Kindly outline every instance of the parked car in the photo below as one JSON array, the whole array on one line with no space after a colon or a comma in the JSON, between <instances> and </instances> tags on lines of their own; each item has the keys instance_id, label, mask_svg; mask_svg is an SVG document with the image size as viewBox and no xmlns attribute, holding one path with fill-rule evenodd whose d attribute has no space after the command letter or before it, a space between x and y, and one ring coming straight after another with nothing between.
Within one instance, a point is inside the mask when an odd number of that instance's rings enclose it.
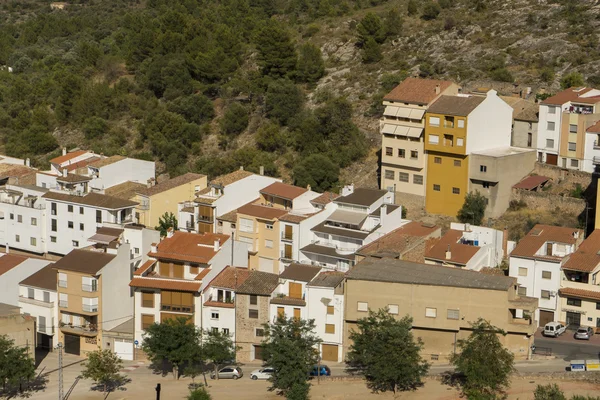
<instances>
[{"instance_id":1,"label":"parked car","mask_svg":"<svg viewBox=\"0 0 600 400\"><path fill-rule=\"evenodd\" d=\"M232 379L236 380L242 377L243 376L243 372L241 368L237 366L226 366L218 371L218 375L219 379ZM215 375L214 370L211 374L211 379L215 379Z\"/></svg>"},{"instance_id":2,"label":"parked car","mask_svg":"<svg viewBox=\"0 0 600 400\"><path fill-rule=\"evenodd\" d=\"M566 331L567 327L558 322L549 322L551 323L547 323L544 327L543 334L545 336L553 337L557 337L564 333Z\"/></svg>"},{"instance_id":3,"label":"parked car","mask_svg":"<svg viewBox=\"0 0 600 400\"><path fill-rule=\"evenodd\" d=\"M579 327L577 331L575 332L574 337L576 339L590 340L594 333L594 330L590 327Z\"/></svg>"},{"instance_id":4,"label":"parked car","mask_svg":"<svg viewBox=\"0 0 600 400\"><path fill-rule=\"evenodd\" d=\"M250 377L252 380L265 379L269 379L273 373L274 372L273 368L269 367L265 367L267 368L263 368L254 370L250 373Z\"/></svg>"},{"instance_id":5,"label":"parked car","mask_svg":"<svg viewBox=\"0 0 600 400\"><path fill-rule=\"evenodd\" d=\"M331 372L330 368L326 365L322 365L318 366L316 364L310 372L310 376L312 377L319 376L331 376Z\"/></svg>"}]
</instances>

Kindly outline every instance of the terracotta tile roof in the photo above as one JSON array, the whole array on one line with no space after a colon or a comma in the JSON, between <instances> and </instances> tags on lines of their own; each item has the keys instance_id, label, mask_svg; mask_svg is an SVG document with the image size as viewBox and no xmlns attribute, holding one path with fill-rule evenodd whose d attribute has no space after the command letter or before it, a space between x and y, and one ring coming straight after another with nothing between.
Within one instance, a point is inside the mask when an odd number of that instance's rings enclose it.
<instances>
[{"instance_id":1,"label":"terracotta tile roof","mask_svg":"<svg viewBox=\"0 0 600 400\"><path fill-rule=\"evenodd\" d=\"M436 92L436 88L439 84L440 89L440 93L447 89L453 82L439 80L427 79L423 79L408 77L384 97L384 100L427 105L440 95Z\"/></svg>"},{"instance_id":2,"label":"terracotta tile roof","mask_svg":"<svg viewBox=\"0 0 600 400\"><path fill-rule=\"evenodd\" d=\"M215 287L234 290L246 281L252 271L246 268L234 267L228 266L221 271L208 285L207 287Z\"/></svg>"},{"instance_id":3,"label":"terracotta tile roof","mask_svg":"<svg viewBox=\"0 0 600 400\"><path fill-rule=\"evenodd\" d=\"M157 184L149 188L145 188L138 190L137 194L138 193L145 196L152 196L172 189L184 185L189 184L194 181L202 178L207 176L201 174L191 173L187 173L185 174L168 180Z\"/></svg>"},{"instance_id":4,"label":"terracotta tile roof","mask_svg":"<svg viewBox=\"0 0 600 400\"><path fill-rule=\"evenodd\" d=\"M218 220L226 221L235 223L237 220L237 210L234 210L217 217Z\"/></svg>"},{"instance_id":5,"label":"terracotta tile roof","mask_svg":"<svg viewBox=\"0 0 600 400\"><path fill-rule=\"evenodd\" d=\"M549 241L551 242L569 244L574 244L579 240L574 237L577 235L582 238L583 231L579 229L546 225L538 224L532 228L530 232L523 238L519 242L509 256L514 257L536 258L545 259L557 259L557 257L536 256L536 254L545 243Z\"/></svg>"},{"instance_id":6,"label":"terracotta tile roof","mask_svg":"<svg viewBox=\"0 0 600 400\"><path fill-rule=\"evenodd\" d=\"M505 272L502 269L494 267L483 267L479 272L484 274L500 276L506 276Z\"/></svg>"},{"instance_id":7,"label":"terracotta tile roof","mask_svg":"<svg viewBox=\"0 0 600 400\"><path fill-rule=\"evenodd\" d=\"M292 263L278 276L283 279L287 279L296 281L309 282L318 274L322 267L314 266L306 264Z\"/></svg>"},{"instance_id":8,"label":"terracotta tile roof","mask_svg":"<svg viewBox=\"0 0 600 400\"><path fill-rule=\"evenodd\" d=\"M9 271L15 267L28 259L27 257L11 254L5 254L0 257L0 276Z\"/></svg>"},{"instance_id":9,"label":"terracotta tile roof","mask_svg":"<svg viewBox=\"0 0 600 400\"><path fill-rule=\"evenodd\" d=\"M273 207L265 206L258 204L249 203L237 209L237 213L238 215L242 214L256 217L264 219L272 220L280 217L288 213L289 211Z\"/></svg>"},{"instance_id":10,"label":"terracotta tile roof","mask_svg":"<svg viewBox=\"0 0 600 400\"><path fill-rule=\"evenodd\" d=\"M279 182L276 182L259 191L260 193L274 196L282 198L289 200L292 200L307 192L306 188L299 187Z\"/></svg>"},{"instance_id":11,"label":"terracotta tile roof","mask_svg":"<svg viewBox=\"0 0 600 400\"><path fill-rule=\"evenodd\" d=\"M50 160L50 163L59 164L61 164L75 158L87 153L89 152L86 150L76 150L78 151L68 152L67 154L54 158Z\"/></svg>"},{"instance_id":12,"label":"terracotta tile roof","mask_svg":"<svg viewBox=\"0 0 600 400\"><path fill-rule=\"evenodd\" d=\"M600 291L595 291L582 289L570 288L561 288L558 293L562 296L570 296L589 299L600 301Z\"/></svg>"},{"instance_id":13,"label":"terracotta tile roof","mask_svg":"<svg viewBox=\"0 0 600 400\"><path fill-rule=\"evenodd\" d=\"M53 291L57 291L57 272L53 264L49 262L49 264L37 272L31 275L20 282L20 286L21 285L39 288Z\"/></svg>"},{"instance_id":14,"label":"terracotta tile roof","mask_svg":"<svg viewBox=\"0 0 600 400\"><path fill-rule=\"evenodd\" d=\"M425 254L425 259L429 259L439 261L462 265L466 265L471 258L480 250L480 247L458 243L463 234L463 232L459 230L453 230L451 229L430 249ZM450 248L451 255L450 259L446 259L446 251Z\"/></svg>"},{"instance_id":15,"label":"terracotta tile roof","mask_svg":"<svg viewBox=\"0 0 600 400\"><path fill-rule=\"evenodd\" d=\"M86 167L90 164L96 161L101 160L101 159L102 158L93 156L77 162L69 164L69 165L62 167L63 168L70 172L78 169Z\"/></svg>"},{"instance_id":16,"label":"terracotta tile roof","mask_svg":"<svg viewBox=\"0 0 600 400\"><path fill-rule=\"evenodd\" d=\"M70 252L62 258L54 263L53 269L78 272L86 274L95 275L99 273L102 269L114 259L117 255L94 251L81 249L77 249Z\"/></svg>"},{"instance_id":17,"label":"terracotta tile roof","mask_svg":"<svg viewBox=\"0 0 600 400\"><path fill-rule=\"evenodd\" d=\"M286 297L276 297L271 299L270 304L285 305L301 306L305 306L306 302L304 300L290 297L288 296L284 296Z\"/></svg>"},{"instance_id":18,"label":"terracotta tile roof","mask_svg":"<svg viewBox=\"0 0 600 400\"><path fill-rule=\"evenodd\" d=\"M516 120L532 122L537 122L539 118L538 117L539 105L533 102L519 97L507 96L498 96L513 108L513 119Z\"/></svg>"},{"instance_id":19,"label":"terracotta tile roof","mask_svg":"<svg viewBox=\"0 0 600 400\"><path fill-rule=\"evenodd\" d=\"M149 256L154 258L206 264L218 253L214 251L214 242L219 240L221 246L231 237L220 234L207 233L199 234L180 231L175 231L171 237L164 238L158 245L156 253L148 253Z\"/></svg>"},{"instance_id":20,"label":"terracotta tile roof","mask_svg":"<svg viewBox=\"0 0 600 400\"><path fill-rule=\"evenodd\" d=\"M140 277L134 277L128 286L132 287L153 289L172 290L191 292L197 292L201 289L202 282L198 281L182 280L174 280L158 278Z\"/></svg>"},{"instance_id":21,"label":"terracotta tile roof","mask_svg":"<svg viewBox=\"0 0 600 400\"><path fill-rule=\"evenodd\" d=\"M342 272L336 271L324 271L319 274L308 283L308 286L327 287L334 288L338 286L342 282L346 275Z\"/></svg>"},{"instance_id":22,"label":"terracotta tile roof","mask_svg":"<svg viewBox=\"0 0 600 400\"><path fill-rule=\"evenodd\" d=\"M212 307L231 308L235 308L235 305L232 303L221 302L215 301L206 301L203 305L206 307Z\"/></svg>"},{"instance_id":23,"label":"terracotta tile roof","mask_svg":"<svg viewBox=\"0 0 600 400\"><path fill-rule=\"evenodd\" d=\"M479 96L471 96L467 97L459 96L449 96L443 95L428 108L427 112L432 113L446 115L467 116L484 101L487 97Z\"/></svg>"},{"instance_id":24,"label":"terracotta tile roof","mask_svg":"<svg viewBox=\"0 0 600 400\"><path fill-rule=\"evenodd\" d=\"M570 270L586 272L592 272L600 263L600 230L594 230L581 244L575 252L568 256L567 260L561 268Z\"/></svg>"},{"instance_id":25,"label":"terracotta tile roof","mask_svg":"<svg viewBox=\"0 0 600 400\"><path fill-rule=\"evenodd\" d=\"M600 133L600 120L599 120L591 126L587 128L586 132L596 133Z\"/></svg>"},{"instance_id":26,"label":"terracotta tile roof","mask_svg":"<svg viewBox=\"0 0 600 400\"><path fill-rule=\"evenodd\" d=\"M88 165L95 168L101 168L103 167L120 161L126 159L126 157L119 155L116 155L112 156L93 161Z\"/></svg>"},{"instance_id":27,"label":"terracotta tile roof","mask_svg":"<svg viewBox=\"0 0 600 400\"><path fill-rule=\"evenodd\" d=\"M46 199L66 202L84 205L107 209L117 209L130 208L135 206L139 203L136 202L93 192L89 193L84 196L77 196L64 193L52 192L51 191L41 196Z\"/></svg>"},{"instance_id":28,"label":"terracotta tile roof","mask_svg":"<svg viewBox=\"0 0 600 400\"><path fill-rule=\"evenodd\" d=\"M383 253L391 255L395 258L401 256L405 251L409 250L429 237L433 236L440 237L441 232L441 228L435 225L425 225L419 222L412 221L402 226L357 250L356 254L363 256L376 256Z\"/></svg>"},{"instance_id":29,"label":"terracotta tile roof","mask_svg":"<svg viewBox=\"0 0 600 400\"><path fill-rule=\"evenodd\" d=\"M312 203L323 205L329 204L331 202L339 197L341 195L331 192L324 192L319 196L309 201Z\"/></svg>"},{"instance_id":30,"label":"terracotta tile roof","mask_svg":"<svg viewBox=\"0 0 600 400\"><path fill-rule=\"evenodd\" d=\"M129 200L134 199L138 191L147 187L147 185L140 183L129 181L113 186L112 187L105 189L104 193L107 195L122 199Z\"/></svg>"},{"instance_id":31,"label":"terracotta tile roof","mask_svg":"<svg viewBox=\"0 0 600 400\"><path fill-rule=\"evenodd\" d=\"M4 164L0 164L0 178L18 178L18 184L27 184L36 185L36 175L37 171L33 169L22 165Z\"/></svg>"},{"instance_id":32,"label":"terracotta tile roof","mask_svg":"<svg viewBox=\"0 0 600 400\"><path fill-rule=\"evenodd\" d=\"M252 270L246 280L237 288L236 292L242 294L270 296L273 291L279 284L279 275L260 271Z\"/></svg>"},{"instance_id":33,"label":"terracotta tile roof","mask_svg":"<svg viewBox=\"0 0 600 400\"><path fill-rule=\"evenodd\" d=\"M73 183L77 183L91 181L92 179L91 177L70 173L68 173L66 177L62 176L58 176L56 180L60 182Z\"/></svg>"},{"instance_id":34,"label":"terracotta tile roof","mask_svg":"<svg viewBox=\"0 0 600 400\"><path fill-rule=\"evenodd\" d=\"M203 268L200 272L194 279L194 280L198 281L202 281L202 280L211 270L211 268Z\"/></svg>"},{"instance_id":35,"label":"terracotta tile roof","mask_svg":"<svg viewBox=\"0 0 600 400\"><path fill-rule=\"evenodd\" d=\"M543 176L537 175L529 176L525 178L521 181L513 186L513 188L532 190L543 184L551 179L551 178Z\"/></svg>"},{"instance_id":36,"label":"terracotta tile roof","mask_svg":"<svg viewBox=\"0 0 600 400\"><path fill-rule=\"evenodd\" d=\"M233 183L250 176L254 175L253 173L248 171L242 170L237 170L233 172L225 175L223 175L218 177L212 180L210 184L213 186L226 186Z\"/></svg>"},{"instance_id":37,"label":"terracotta tile roof","mask_svg":"<svg viewBox=\"0 0 600 400\"><path fill-rule=\"evenodd\" d=\"M557 105L559 106L569 102L573 102L587 104L594 104L600 102L600 96L581 97L594 89L592 88L582 88L581 90L577 90L580 88L569 88L550 97L542 101L541 104L548 105Z\"/></svg>"},{"instance_id":38,"label":"terracotta tile roof","mask_svg":"<svg viewBox=\"0 0 600 400\"><path fill-rule=\"evenodd\" d=\"M194 207L190 206L191 207L184 207L179 211L186 213L193 213L194 211Z\"/></svg>"},{"instance_id":39,"label":"terracotta tile roof","mask_svg":"<svg viewBox=\"0 0 600 400\"><path fill-rule=\"evenodd\" d=\"M134 275L139 276L141 276L147 271L154 265L156 264L157 260L147 260L143 265L136 270L135 269Z\"/></svg>"},{"instance_id":40,"label":"terracotta tile roof","mask_svg":"<svg viewBox=\"0 0 600 400\"><path fill-rule=\"evenodd\" d=\"M307 214L303 215L293 214L288 213L278 218L281 222L282 221L293 223L299 223L305 220L315 214L316 213Z\"/></svg>"}]
</instances>

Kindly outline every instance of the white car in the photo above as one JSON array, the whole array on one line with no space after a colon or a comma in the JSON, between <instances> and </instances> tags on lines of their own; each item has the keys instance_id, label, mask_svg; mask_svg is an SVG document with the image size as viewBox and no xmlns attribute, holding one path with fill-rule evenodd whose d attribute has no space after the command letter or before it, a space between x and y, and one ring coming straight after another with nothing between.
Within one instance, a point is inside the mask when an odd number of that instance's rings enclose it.
<instances>
[{"instance_id":1,"label":"white car","mask_svg":"<svg viewBox=\"0 0 600 400\"><path fill-rule=\"evenodd\" d=\"M251 371L250 376L252 380L265 379L269 379L274 371L272 367L268 367L264 368L258 369Z\"/></svg>"},{"instance_id":2,"label":"white car","mask_svg":"<svg viewBox=\"0 0 600 400\"><path fill-rule=\"evenodd\" d=\"M543 334L545 336L553 337L557 337L561 335L566 331L567 327L558 322L549 322L551 323L547 323L544 327Z\"/></svg>"}]
</instances>

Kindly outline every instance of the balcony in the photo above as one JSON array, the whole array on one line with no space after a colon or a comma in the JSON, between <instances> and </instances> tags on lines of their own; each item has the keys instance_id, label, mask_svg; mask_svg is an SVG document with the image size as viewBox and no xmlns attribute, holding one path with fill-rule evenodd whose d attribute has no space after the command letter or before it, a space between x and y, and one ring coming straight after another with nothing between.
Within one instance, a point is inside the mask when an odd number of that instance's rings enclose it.
<instances>
[{"instance_id":1,"label":"balcony","mask_svg":"<svg viewBox=\"0 0 600 400\"><path fill-rule=\"evenodd\" d=\"M21 302L37 306L39 306L47 308L53 308L54 306L54 302L46 302L26 297L22 296L19 296L19 302Z\"/></svg>"},{"instance_id":2,"label":"balcony","mask_svg":"<svg viewBox=\"0 0 600 400\"><path fill-rule=\"evenodd\" d=\"M149 202L146 202L142 201L137 207L138 209L143 210L149 210L150 206Z\"/></svg>"},{"instance_id":3,"label":"balcony","mask_svg":"<svg viewBox=\"0 0 600 400\"><path fill-rule=\"evenodd\" d=\"M87 292L97 292L97 284L87 285L89 284L82 284L82 291ZM133 258L132 256L131 258Z\"/></svg>"},{"instance_id":4,"label":"balcony","mask_svg":"<svg viewBox=\"0 0 600 400\"><path fill-rule=\"evenodd\" d=\"M42 326L38 325L37 331L41 333L52 335L55 333L54 327L52 326Z\"/></svg>"},{"instance_id":5,"label":"balcony","mask_svg":"<svg viewBox=\"0 0 600 400\"><path fill-rule=\"evenodd\" d=\"M62 308L68 308L68 301L63 300L59 300L59 307Z\"/></svg>"},{"instance_id":6,"label":"balcony","mask_svg":"<svg viewBox=\"0 0 600 400\"><path fill-rule=\"evenodd\" d=\"M82 309L84 312L93 313L97 313L98 311L98 305L96 304L82 304Z\"/></svg>"},{"instance_id":7,"label":"balcony","mask_svg":"<svg viewBox=\"0 0 600 400\"><path fill-rule=\"evenodd\" d=\"M8 200L10 199L0 199L0 202L3 203L13 205L15 206L27 208L39 210L44 210L46 205L42 204L32 204L34 203L25 204L13 203L15 202ZM56 215L55 211L53 215Z\"/></svg>"},{"instance_id":8,"label":"balcony","mask_svg":"<svg viewBox=\"0 0 600 400\"><path fill-rule=\"evenodd\" d=\"M284 241L293 241L293 234L288 233L284 232L282 232L281 236L281 240Z\"/></svg>"},{"instance_id":9,"label":"balcony","mask_svg":"<svg viewBox=\"0 0 600 400\"><path fill-rule=\"evenodd\" d=\"M186 224L186 229L190 230L195 229L194 224L194 222L192 221L186 221L185 226Z\"/></svg>"},{"instance_id":10,"label":"balcony","mask_svg":"<svg viewBox=\"0 0 600 400\"><path fill-rule=\"evenodd\" d=\"M91 324L87 323L81 326L74 326L71 324L63 324L61 321L60 326L60 330L64 333L71 334L88 337L96 337L98 334L97 324Z\"/></svg>"},{"instance_id":11,"label":"balcony","mask_svg":"<svg viewBox=\"0 0 600 400\"><path fill-rule=\"evenodd\" d=\"M209 223L213 223L214 219L213 216L199 215L198 216L198 221L201 222Z\"/></svg>"},{"instance_id":12,"label":"balcony","mask_svg":"<svg viewBox=\"0 0 600 400\"><path fill-rule=\"evenodd\" d=\"M161 303L161 311L167 311L183 313L194 313L194 305L169 304L165 304Z\"/></svg>"},{"instance_id":13,"label":"balcony","mask_svg":"<svg viewBox=\"0 0 600 400\"><path fill-rule=\"evenodd\" d=\"M349 255L354 253L358 248L358 246L356 247L351 247L341 246L333 242L321 240L315 240L310 243L315 244L327 247L334 248L338 254L343 255Z\"/></svg>"},{"instance_id":14,"label":"balcony","mask_svg":"<svg viewBox=\"0 0 600 400\"><path fill-rule=\"evenodd\" d=\"M280 258L282 262L290 262L294 261L291 252L289 252L281 251L281 255Z\"/></svg>"}]
</instances>

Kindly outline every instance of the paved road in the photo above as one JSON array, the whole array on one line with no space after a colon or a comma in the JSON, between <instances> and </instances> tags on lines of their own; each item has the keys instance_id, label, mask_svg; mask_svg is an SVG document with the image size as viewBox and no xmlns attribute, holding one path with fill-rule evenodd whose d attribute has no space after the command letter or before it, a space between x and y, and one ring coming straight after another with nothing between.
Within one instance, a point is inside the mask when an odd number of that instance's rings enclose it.
<instances>
[{"instance_id":1,"label":"paved road","mask_svg":"<svg viewBox=\"0 0 600 400\"><path fill-rule=\"evenodd\" d=\"M581 341L575 341L574 339L566 337L554 338L541 338L535 337L535 346L539 348L542 347L550 348L553 355L566 361L581 359L596 359L600 357L600 344L595 342ZM565 335L569 335L568 331Z\"/></svg>"}]
</instances>

